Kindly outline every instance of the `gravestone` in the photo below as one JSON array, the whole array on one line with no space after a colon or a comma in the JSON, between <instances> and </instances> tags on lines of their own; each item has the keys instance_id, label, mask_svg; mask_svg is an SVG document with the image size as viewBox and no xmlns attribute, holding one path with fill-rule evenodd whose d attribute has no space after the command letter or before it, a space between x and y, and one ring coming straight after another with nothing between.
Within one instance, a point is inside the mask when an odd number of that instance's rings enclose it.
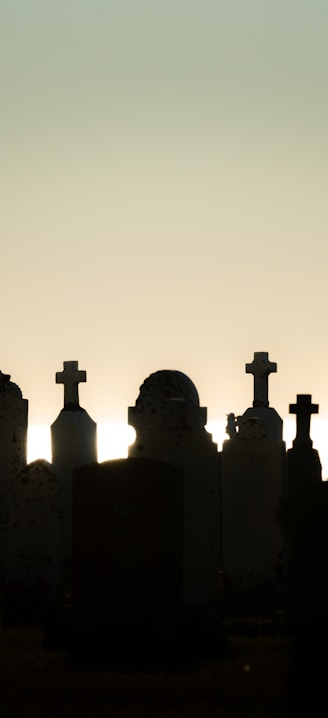
<instances>
[{"instance_id":1,"label":"gravestone","mask_svg":"<svg viewBox=\"0 0 328 718\"><path fill-rule=\"evenodd\" d=\"M318 480L318 476L311 481L307 478L301 490L299 486L283 507L282 520L288 545L285 604L292 639L291 698L293 711L289 715L321 715L324 711L324 702L327 698L328 663L327 658L328 628L328 616L327 612L328 596L328 482Z\"/></svg>"},{"instance_id":2,"label":"gravestone","mask_svg":"<svg viewBox=\"0 0 328 718\"><path fill-rule=\"evenodd\" d=\"M0 582L5 579L7 568L8 542L8 535L11 510L15 500L16 482L16 474L26 465L27 457L27 434L28 412L28 401L22 398L22 392L16 384L10 381L10 376L0 372L0 460L1 464L0 481Z\"/></svg>"},{"instance_id":3,"label":"gravestone","mask_svg":"<svg viewBox=\"0 0 328 718\"><path fill-rule=\"evenodd\" d=\"M184 478L183 512L183 601L185 612L208 622L217 620L219 587L220 533L219 511L220 503L220 457L211 436L205 429L206 419L206 408L200 407L198 394L194 385L186 375L178 371L163 370L151 374L142 385L135 406L128 409L128 423L136 429L136 441L129 449L129 456L167 462L182 469Z\"/></svg>"},{"instance_id":4,"label":"gravestone","mask_svg":"<svg viewBox=\"0 0 328 718\"><path fill-rule=\"evenodd\" d=\"M53 465L42 458L28 465L18 473L16 497L11 513L9 533L10 546L9 551L9 562L6 591L7 601L11 611L15 608L21 614L34 614L48 603L58 597L61 591L63 578L62 573L62 538L61 481Z\"/></svg>"},{"instance_id":5,"label":"gravestone","mask_svg":"<svg viewBox=\"0 0 328 718\"><path fill-rule=\"evenodd\" d=\"M321 470L321 464L318 452L313 447L313 443L310 437L310 422L312 414L317 414L319 410L319 405L311 403L311 395L303 395L299 394L297 397L297 403L289 406L289 412L296 415L296 419L297 427L296 436L293 442L292 448L287 451L287 499L293 499L297 493L301 492L311 487L311 485L320 483L322 479Z\"/></svg>"},{"instance_id":6,"label":"gravestone","mask_svg":"<svg viewBox=\"0 0 328 718\"><path fill-rule=\"evenodd\" d=\"M268 378L270 374L277 372L277 363L269 361L268 352L255 352L253 362L245 364L246 373L253 374L254 380L254 395L253 406L247 409L240 419L240 424L239 431L248 433L249 423L255 425L262 430L262 435L274 440L282 440L282 420L277 413L276 410L269 406L268 393Z\"/></svg>"},{"instance_id":7,"label":"gravestone","mask_svg":"<svg viewBox=\"0 0 328 718\"><path fill-rule=\"evenodd\" d=\"M136 651L143 651L139 641L150 640L153 631L171 627L181 613L182 599L183 479L181 470L164 463L142 459L121 459L79 468L73 474L73 563L72 594L73 616L82 643L91 641L99 646L110 637L109 650L128 652L133 649L133 636L139 635Z\"/></svg>"},{"instance_id":8,"label":"gravestone","mask_svg":"<svg viewBox=\"0 0 328 718\"><path fill-rule=\"evenodd\" d=\"M255 352L253 364L246 364L246 373L254 374L254 403L237 421L236 431L232 431L230 418L230 439L223 442L222 453L222 555L224 579L224 593L229 607L264 609L280 599L283 588L282 578L283 566L283 537L278 515L284 489L286 468L286 455L285 444L282 440L282 420L274 409L269 407L268 394L268 379L270 372L277 372L277 364L269 362L267 352Z\"/></svg>"},{"instance_id":9,"label":"gravestone","mask_svg":"<svg viewBox=\"0 0 328 718\"><path fill-rule=\"evenodd\" d=\"M79 382L86 382L86 371L78 371L78 361L65 361L63 372L56 372L56 383L64 385L64 406L57 418L51 426L52 461L63 477L63 487L62 500L64 540L63 545L64 557L67 567L67 581L69 581L71 554L72 522L72 472L76 467L97 462L97 425L80 405L78 388Z\"/></svg>"},{"instance_id":10,"label":"gravestone","mask_svg":"<svg viewBox=\"0 0 328 718\"><path fill-rule=\"evenodd\" d=\"M327 524L328 506L327 483L322 481L319 453L313 447L313 443L310 437L310 427L311 415L319 412L319 406L312 403L312 396L298 394L296 403L289 406L290 413L296 415L296 435L292 447L287 453L287 487L286 498L281 513L286 541L286 604L290 623L296 630L297 639L302 647L301 655L304 662L305 646L304 638L312 640L314 645L319 636L326 644L328 633L327 607L328 591L328 533Z\"/></svg>"}]
</instances>

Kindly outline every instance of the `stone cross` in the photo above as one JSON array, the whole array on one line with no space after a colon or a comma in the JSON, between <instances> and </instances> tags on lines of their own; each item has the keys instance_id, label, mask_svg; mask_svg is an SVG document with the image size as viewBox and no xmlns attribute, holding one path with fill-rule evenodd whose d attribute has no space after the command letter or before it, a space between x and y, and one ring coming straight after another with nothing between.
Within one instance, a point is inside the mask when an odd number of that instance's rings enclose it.
<instances>
[{"instance_id":1,"label":"stone cross","mask_svg":"<svg viewBox=\"0 0 328 718\"><path fill-rule=\"evenodd\" d=\"M79 406L78 385L81 382L86 382L86 371L78 370L78 361L67 361L63 363L64 371L56 373L56 384L64 384L64 407L71 404Z\"/></svg>"},{"instance_id":2,"label":"stone cross","mask_svg":"<svg viewBox=\"0 0 328 718\"><path fill-rule=\"evenodd\" d=\"M277 364L274 362L270 362L268 356L268 352L254 352L254 358L252 363L247 363L245 366L246 373L251 373L254 377L254 394L253 407L269 407L268 394L268 374L277 372Z\"/></svg>"},{"instance_id":3,"label":"stone cross","mask_svg":"<svg viewBox=\"0 0 328 718\"><path fill-rule=\"evenodd\" d=\"M319 411L319 404L311 404L311 395L303 395L297 394L297 404L289 404L289 412L296 415L296 421L297 425L296 436L293 442L293 447L301 443L313 446L312 445L312 441L310 437L310 426L311 414L317 414Z\"/></svg>"}]
</instances>

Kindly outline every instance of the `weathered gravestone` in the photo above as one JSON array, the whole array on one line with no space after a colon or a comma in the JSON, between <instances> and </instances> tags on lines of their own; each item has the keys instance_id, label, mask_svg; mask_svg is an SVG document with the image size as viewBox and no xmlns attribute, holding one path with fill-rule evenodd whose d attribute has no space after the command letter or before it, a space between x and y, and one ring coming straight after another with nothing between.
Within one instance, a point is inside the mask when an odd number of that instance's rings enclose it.
<instances>
[{"instance_id":1,"label":"weathered gravestone","mask_svg":"<svg viewBox=\"0 0 328 718\"><path fill-rule=\"evenodd\" d=\"M313 447L313 443L310 437L310 426L311 414L318 413L319 409L319 405L311 403L311 395L303 395L299 394L297 397L297 403L289 406L290 413L296 414L297 428L296 436L293 442L292 448L287 451L287 496L289 500L293 499L298 493L308 489L314 484L320 483L322 479L321 470L321 464L318 452Z\"/></svg>"},{"instance_id":2,"label":"weathered gravestone","mask_svg":"<svg viewBox=\"0 0 328 718\"><path fill-rule=\"evenodd\" d=\"M219 572L220 552L220 525L219 521L220 493L220 457L211 436L205 429L206 419L206 408L200 407L198 394L194 385L186 375L178 371L163 370L150 375L140 388L140 392L135 405L128 410L128 423L136 429L136 441L129 449L129 457L143 457L155 460L168 462L183 469L184 481L183 506L183 602L185 613L193 616L194 621L199 620L207 624L216 622L218 617Z\"/></svg>"},{"instance_id":3,"label":"weathered gravestone","mask_svg":"<svg viewBox=\"0 0 328 718\"><path fill-rule=\"evenodd\" d=\"M246 373L254 373L254 404L237 420L236 432L230 432L231 438L223 443L222 454L222 548L225 594L228 606L242 608L251 607L255 610L266 607L281 595L282 588L281 575L283 564L283 543L282 532L278 517L278 510L281 503L285 478L285 465L286 457L285 444L282 440L282 420L274 409L269 407L268 394L268 375L277 369L277 364L269 362L267 352L255 352L253 364L246 364Z\"/></svg>"},{"instance_id":4,"label":"weathered gravestone","mask_svg":"<svg viewBox=\"0 0 328 718\"><path fill-rule=\"evenodd\" d=\"M8 537L11 510L15 500L16 478L17 472L26 465L27 447L28 400L22 398L22 392L16 384L10 381L10 376L0 372L0 501L0 582L4 580L7 571Z\"/></svg>"},{"instance_id":5,"label":"weathered gravestone","mask_svg":"<svg viewBox=\"0 0 328 718\"><path fill-rule=\"evenodd\" d=\"M62 525L61 494L62 484L54 466L45 460L39 459L28 465L18 473L16 497L11 513L9 535L10 542L6 594L9 613L15 612L18 617L37 618L40 610L60 596L62 587Z\"/></svg>"},{"instance_id":6,"label":"weathered gravestone","mask_svg":"<svg viewBox=\"0 0 328 718\"><path fill-rule=\"evenodd\" d=\"M72 587L73 622L77 629L76 642L86 646L103 647L109 639L108 653L123 655L135 650L141 654L144 642L149 642L154 635L172 630L181 616L182 604L183 522L183 483L182 470L165 463L143 459L121 459L83 467L74 471L73 486L73 564Z\"/></svg>"},{"instance_id":7,"label":"weathered gravestone","mask_svg":"<svg viewBox=\"0 0 328 718\"><path fill-rule=\"evenodd\" d=\"M97 425L79 403L78 386L80 382L86 382L86 371L78 371L78 361L66 361L64 365L64 372L56 372L56 383L64 383L64 406L57 418L51 426L52 459L53 463L59 470L63 478L63 493L62 498L63 520L63 543L64 559L67 569L67 581L69 586L70 564L71 556L72 522L72 472L76 467L97 462Z\"/></svg>"}]
</instances>

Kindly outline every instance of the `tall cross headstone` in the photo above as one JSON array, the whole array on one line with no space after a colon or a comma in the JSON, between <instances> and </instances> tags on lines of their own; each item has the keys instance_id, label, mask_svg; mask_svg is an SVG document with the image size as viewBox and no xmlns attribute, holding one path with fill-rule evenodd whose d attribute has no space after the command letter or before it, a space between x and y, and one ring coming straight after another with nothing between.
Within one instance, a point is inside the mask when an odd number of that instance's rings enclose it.
<instances>
[{"instance_id":1,"label":"tall cross headstone","mask_svg":"<svg viewBox=\"0 0 328 718\"><path fill-rule=\"evenodd\" d=\"M56 384L64 384L64 407L71 405L79 405L79 396L78 387L79 383L86 382L86 371L82 370L78 370L78 361L64 361L64 371L56 373Z\"/></svg>"},{"instance_id":2,"label":"tall cross headstone","mask_svg":"<svg viewBox=\"0 0 328 718\"><path fill-rule=\"evenodd\" d=\"M269 374L277 372L277 364L274 362L270 362L268 356L268 352L255 352L253 362L245 364L246 372L254 375L254 394L253 407L269 407L268 394L268 380Z\"/></svg>"},{"instance_id":3,"label":"tall cross headstone","mask_svg":"<svg viewBox=\"0 0 328 718\"><path fill-rule=\"evenodd\" d=\"M268 392L268 378L271 372L277 372L277 363L269 361L268 352L255 352L253 362L246 364L246 372L254 376L254 402L237 420L236 425L230 433L230 439L223 442L222 453L222 544L223 566L227 599L237 602L238 609L246 606L246 599L253 601L258 600L264 605L279 600L282 587L278 579L278 571L282 565L283 536L277 517L277 512L283 495L285 480L286 451L282 436L282 419L274 408L269 407Z\"/></svg>"},{"instance_id":4,"label":"tall cross headstone","mask_svg":"<svg viewBox=\"0 0 328 718\"><path fill-rule=\"evenodd\" d=\"M64 559L67 567L66 578L67 591L69 589L71 553L72 523L72 476L74 469L80 466L97 462L97 425L80 405L78 387L80 382L86 382L86 371L78 370L78 361L64 361L63 372L56 372L56 383L64 385L64 406L51 428L52 458L53 463L59 470L63 477L63 503Z\"/></svg>"}]
</instances>

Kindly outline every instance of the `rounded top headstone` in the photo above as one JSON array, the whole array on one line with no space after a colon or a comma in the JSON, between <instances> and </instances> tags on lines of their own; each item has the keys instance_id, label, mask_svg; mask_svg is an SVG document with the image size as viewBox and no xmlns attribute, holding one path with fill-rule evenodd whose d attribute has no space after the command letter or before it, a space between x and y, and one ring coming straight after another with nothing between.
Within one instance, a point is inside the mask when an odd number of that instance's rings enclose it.
<instances>
[{"instance_id":1,"label":"rounded top headstone","mask_svg":"<svg viewBox=\"0 0 328 718\"><path fill-rule=\"evenodd\" d=\"M22 393L18 385L10 381L11 375L4 374L0 369L0 395L10 395L15 396L22 399Z\"/></svg>"},{"instance_id":2,"label":"rounded top headstone","mask_svg":"<svg viewBox=\"0 0 328 718\"><path fill-rule=\"evenodd\" d=\"M141 386L139 395L136 401L136 410L142 410L148 406L156 406L168 400L182 400L199 408L199 397L195 386L188 376L181 372L176 370L159 370L148 377Z\"/></svg>"}]
</instances>

